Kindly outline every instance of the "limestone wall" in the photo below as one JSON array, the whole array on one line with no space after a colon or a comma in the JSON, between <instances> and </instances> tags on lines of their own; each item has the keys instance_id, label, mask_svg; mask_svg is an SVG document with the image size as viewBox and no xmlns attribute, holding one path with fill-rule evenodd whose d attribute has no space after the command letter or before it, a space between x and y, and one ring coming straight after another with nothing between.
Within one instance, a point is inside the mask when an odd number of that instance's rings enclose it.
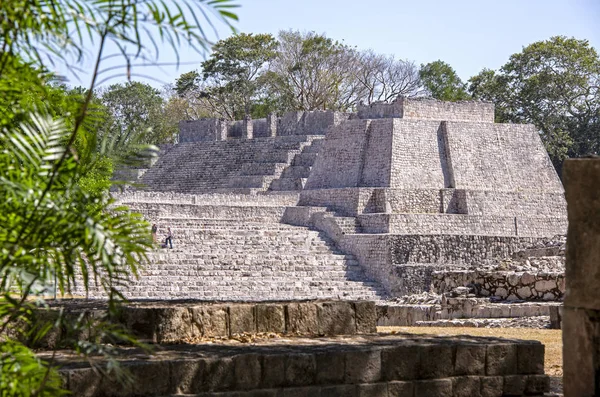
<instances>
[{"instance_id":1,"label":"limestone wall","mask_svg":"<svg viewBox=\"0 0 600 397\"><path fill-rule=\"evenodd\" d=\"M362 119L391 118L417 119L426 120L446 120L494 123L494 103L475 101L468 101L448 102L440 101L430 98L406 98L400 97L390 103L374 103L370 105L358 105L358 117Z\"/></svg>"},{"instance_id":2,"label":"limestone wall","mask_svg":"<svg viewBox=\"0 0 600 397\"><path fill-rule=\"evenodd\" d=\"M447 121L446 128L448 147L455 188L479 191L533 191L555 193L563 193L562 185L534 126L517 124L497 124L457 122Z\"/></svg>"}]
</instances>

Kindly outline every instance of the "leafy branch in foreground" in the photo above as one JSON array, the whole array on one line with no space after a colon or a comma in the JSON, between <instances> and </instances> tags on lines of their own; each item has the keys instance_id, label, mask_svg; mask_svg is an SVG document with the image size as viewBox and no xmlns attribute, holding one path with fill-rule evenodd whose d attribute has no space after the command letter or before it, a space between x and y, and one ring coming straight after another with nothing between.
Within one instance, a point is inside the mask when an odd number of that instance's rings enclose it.
<instances>
[{"instance_id":1,"label":"leafy branch in foreground","mask_svg":"<svg viewBox=\"0 0 600 397\"><path fill-rule=\"evenodd\" d=\"M55 358L56 348L69 348L86 355L95 354L110 358L119 352L111 345L121 342L140 345L113 321L123 300L122 287L146 261L146 251L151 245L148 225L140 215L131 213L124 207L117 207L106 189L80 182L95 171L112 168L104 162L107 158L147 160L152 148L141 151L131 144L114 152L115 147L108 135L101 139L98 129L102 119L94 114L94 94L97 83L120 75L105 75L113 69L103 67L105 60L116 56L123 57L129 76L133 59L158 59L160 50L172 50L178 59L179 46L184 43L200 51L206 50L210 43L203 24L211 25L213 17L229 25L238 18L230 11L235 5L232 0L186 0L180 1L139 0L7 0L0 6L0 89L3 93L0 103L0 193L0 204L0 395L22 396L61 395L62 382L57 373ZM49 94L47 71L60 61L76 72L88 57L94 62L90 85L81 94L73 112L63 112L38 97ZM75 288L86 291L93 286L101 288L107 295L107 316L99 319L82 316L76 319L51 309L44 298L56 288L60 294L68 294ZM42 357L34 355L31 346L41 345L51 349ZM105 54L108 44L118 48L118 54ZM25 89L15 89L26 75ZM117 368L110 360L107 369Z\"/></svg>"}]
</instances>

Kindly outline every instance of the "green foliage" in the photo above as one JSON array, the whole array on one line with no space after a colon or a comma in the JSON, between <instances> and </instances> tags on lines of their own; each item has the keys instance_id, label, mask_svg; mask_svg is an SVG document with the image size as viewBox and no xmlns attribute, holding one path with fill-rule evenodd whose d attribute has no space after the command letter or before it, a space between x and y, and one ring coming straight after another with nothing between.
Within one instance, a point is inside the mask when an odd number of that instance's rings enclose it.
<instances>
[{"instance_id":1,"label":"green foliage","mask_svg":"<svg viewBox=\"0 0 600 397\"><path fill-rule=\"evenodd\" d=\"M419 73L422 84L432 97L444 101L457 101L471 99L466 90L466 86L458 76L453 68L448 64L440 60L421 66Z\"/></svg>"},{"instance_id":2,"label":"green foliage","mask_svg":"<svg viewBox=\"0 0 600 397\"><path fill-rule=\"evenodd\" d=\"M496 104L496 117L499 122L532 123L538 127L543 141L555 166L559 171L563 160L567 157L573 157L600 153L600 57L588 41L558 36L545 41L536 42L524 48L522 52L512 55L507 63L496 72L485 69L476 76L470 79L470 91L476 98L492 101Z\"/></svg>"},{"instance_id":3,"label":"green foliage","mask_svg":"<svg viewBox=\"0 0 600 397\"><path fill-rule=\"evenodd\" d=\"M208 48L209 43L200 22L202 16L209 25L213 15L227 23L238 18L230 10L235 6L231 0L160 1L76 0L36 1L6 0L0 8L0 195L0 364L0 396L38 396L61 395L62 382L57 374L52 354L37 358L31 348L49 333L65 330L65 338L50 348L68 348L85 355L100 355L111 358L116 352L113 346L120 341L138 343L109 320L117 315L123 287L145 262L151 243L148 224L141 217L116 204L107 191L114 164L131 164L147 160L152 148L140 152L134 144L119 148L119 157L114 156L116 141L109 139L106 127L112 116L94 94L99 78L103 81L123 75L133 76L132 61L138 59L152 63L159 55L158 39L178 57L178 48L182 41L199 50ZM44 322L38 317L46 308L44 296L56 288L59 295L71 293L76 282L84 291L95 285L108 295L108 318L97 320L75 319L60 315ZM82 60L89 57L93 66L92 79L87 89L69 89L59 84L47 69L60 61L76 72ZM120 56L125 63L123 74L107 74L113 67L103 68L103 60ZM71 336L85 331L91 336L86 341ZM108 43L119 50L117 54L106 54ZM116 362L112 361L107 368L116 368ZM134 142L150 141L145 137Z\"/></svg>"},{"instance_id":4,"label":"green foliage","mask_svg":"<svg viewBox=\"0 0 600 397\"><path fill-rule=\"evenodd\" d=\"M27 397L35 395L44 396L58 396L68 394L61 389L62 382L55 368L50 368L47 363L35 356L33 352L21 344L11 340L0 343L0 372L3 376L0 377L0 396L21 397Z\"/></svg>"},{"instance_id":5,"label":"green foliage","mask_svg":"<svg viewBox=\"0 0 600 397\"><path fill-rule=\"evenodd\" d=\"M111 115L109 126L105 132L110 140L114 142L115 148L124 147L132 143L158 144L172 141L174 133L174 126L165 125L164 118L164 101L159 90L154 88L147 84L138 82L126 82L128 83L111 85L101 96L101 102Z\"/></svg>"}]
</instances>

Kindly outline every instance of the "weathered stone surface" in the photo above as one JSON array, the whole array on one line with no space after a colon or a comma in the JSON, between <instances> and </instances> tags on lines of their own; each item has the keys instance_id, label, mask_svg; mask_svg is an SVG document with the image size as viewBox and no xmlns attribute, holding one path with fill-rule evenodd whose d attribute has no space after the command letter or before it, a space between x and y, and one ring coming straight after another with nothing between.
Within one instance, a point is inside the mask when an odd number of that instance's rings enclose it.
<instances>
[{"instance_id":1,"label":"weathered stone surface","mask_svg":"<svg viewBox=\"0 0 600 397\"><path fill-rule=\"evenodd\" d=\"M487 346L486 369L486 375L492 376L497 375L502 375L517 374L517 347L513 344L493 344Z\"/></svg>"},{"instance_id":2,"label":"weathered stone surface","mask_svg":"<svg viewBox=\"0 0 600 397\"><path fill-rule=\"evenodd\" d=\"M155 308L153 316L154 317L155 333L156 342L161 343L182 340L192 336L191 320L192 316L188 308L182 307L164 307L162 308Z\"/></svg>"},{"instance_id":3,"label":"weathered stone surface","mask_svg":"<svg viewBox=\"0 0 600 397\"><path fill-rule=\"evenodd\" d=\"M418 378L421 379L426 379L443 378L452 376L454 371L454 358L453 347L449 345L439 344L434 345L427 345L420 348L420 358Z\"/></svg>"},{"instance_id":4,"label":"weathered stone surface","mask_svg":"<svg viewBox=\"0 0 600 397\"><path fill-rule=\"evenodd\" d=\"M320 384L332 384L343 383L346 369L346 358L345 353L331 352L317 354L315 355L317 368L316 377L316 382Z\"/></svg>"},{"instance_id":5,"label":"weathered stone surface","mask_svg":"<svg viewBox=\"0 0 600 397\"><path fill-rule=\"evenodd\" d=\"M351 302L324 302L317 304L317 309L319 325L319 335L351 335L356 333L356 328L355 313Z\"/></svg>"},{"instance_id":6,"label":"weathered stone surface","mask_svg":"<svg viewBox=\"0 0 600 397\"><path fill-rule=\"evenodd\" d=\"M285 383L290 386L305 385L310 385L315 383L316 375L316 363L315 356L311 354L294 354L287 357L285 363Z\"/></svg>"},{"instance_id":7,"label":"weathered stone surface","mask_svg":"<svg viewBox=\"0 0 600 397\"><path fill-rule=\"evenodd\" d=\"M359 301L354 303L355 308L356 322L356 332L360 334L365 333L372 333L377 332L377 311L376 307L375 302L371 301Z\"/></svg>"},{"instance_id":8,"label":"weathered stone surface","mask_svg":"<svg viewBox=\"0 0 600 397\"><path fill-rule=\"evenodd\" d=\"M314 303L310 303L290 303L286 305L287 315L287 332L292 334L311 335L316 335L319 331L318 324L317 307Z\"/></svg>"},{"instance_id":9,"label":"weathered stone surface","mask_svg":"<svg viewBox=\"0 0 600 397\"><path fill-rule=\"evenodd\" d=\"M550 390L549 377L545 375L531 375L526 377L525 384L525 394L538 395L542 395Z\"/></svg>"},{"instance_id":10,"label":"weathered stone surface","mask_svg":"<svg viewBox=\"0 0 600 397\"><path fill-rule=\"evenodd\" d=\"M503 391L504 395L513 396L521 396L524 392L525 388L526 376L518 375L505 375L504 378L504 384Z\"/></svg>"},{"instance_id":11,"label":"weathered stone surface","mask_svg":"<svg viewBox=\"0 0 600 397\"><path fill-rule=\"evenodd\" d=\"M286 374L285 369L286 355L264 355L262 358L262 387L269 388L279 387L285 384Z\"/></svg>"},{"instance_id":12,"label":"weathered stone surface","mask_svg":"<svg viewBox=\"0 0 600 397\"><path fill-rule=\"evenodd\" d=\"M314 387L309 387L288 388L284 388L281 394L284 397L312 397L317 396L321 393L319 387Z\"/></svg>"},{"instance_id":13,"label":"weathered stone surface","mask_svg":"<svg viewBox=\"0 0 600 397\"><path fill-rule=\"evenodd\" d=\"M357 385L357 397L388 397L388 383L374 383L372 384L361 384Z\"/></svg>"},{"instance_id":14,"label":"weathered stone surface","mask_svg":"<svg viewBox=\"0 0 600 397\"><path fill-rule=\"evenodd\" d=\"M491 377L485 376L487 377L481 377L481 397L501 397L503 394L503 390L504 378L500 376Z\"/></svg>"},{"instance_id":15,"label":"weathered stone surface","mask_svg":"<svg viewBox=\"0 0 600 397\"><path fill-rule=\"evenodd\" d=\"M255 311L253 305L243 305L230 305L228 309L229 310L230 326L230 335L245 333L255 333L256 331Z\"/></svg>"},{"instance_id":16,"label":"weathered stone surface","mask_svg":"<svg viewBox=\"0 0 600 397\"><path fill-rule=\"evenodd\" d=\"M456 397L481 397L481 377L477 376L462 376L452 378L453 386L452 384L453 396Z\"/></svg>"},{"instance_id":17,"label":"weathered stone surface","mask_svg":"<svg viewBox=\"0 0 600 397\"><path fill-rule=\"evenodd\" d=\"M433 380L418 381L414 382L414 390L415 396L424 397L426 396L431 397L449 397L453 396L452 383L452 379L437 379Z\"/></svg>"},{"instance_id":18,"label":"weathered stone surface","mask_svg":"<svg viewBox=\"0 0 600 397\"><path fill-rule=\"evenodd\" d=\"M485 375L486 353L486 347L478 345L462 345L456 347L455 371L455 375L461 376L464 375Z\"/></svg>"},{"instance_id":19,"label":"weathered stone surface","mask_svg":"<svg viewBox=\"0 0 600 397\"><path fill-rule=\"evenodd\" d=\"M232 388L235 383L235 369L233 361L231 358L221 358L219 359L206 359L205 362L206 367L205 371L205 383L210 391L228 390Z\"/></svg>"},{"instance_id":20,"label":"weathered stone surface","mask_svg":"<svg viewBox=\"0 0 600 397\"><path fill-rule=\"evenodd\" d=\"M228 320L228 311L226 306L211 306L203 305L201 306L194 306L189 308L192 318L192 328L191 333L193 337L229 337Z\"/></svg>"},{"instance_id":21,"label":"weathered stone surface","mask_svg":"<svg viewBox=\"0 0 600 397\"><path fill-rule=\"evenodd\" d=\"M381 378L382 365L381 367L381 352L378 350L366 350L346 353L345 368L345 383L373 383L379 381Z\"/></svg>"},{"instance_id":22,"label":"weathered stone surface","mask_svg":"<svg viewBox=\"0 0 600 397\"><path fill-rule=\"evenodd\" d=\"M386 348L381 352L382 368L384 379L389 381L398 380L410 380L417 379L418 375L418 365L414 365L420 361L420 349L414 345L405 345L391 348Z\"/></svg>"},{"instance_id":23,"label":"weathered stone surface","mask_svg":"<svg viewBox=\"0 0 600 397\"><path fill-rule=\"evenodd\" d=\"M90 368L85 368L71 371L68 376L69 382L69 390L75 395L85 397L92 397L101 393L101 386L102 378L100 374Z\"/></svg>"},{"instance_id":24,"label":"weathered stone surface","mask_svg":"<svg viewBox=\"0 0 600 397\"><path fill-rule=\"evenodd\" d=\"M174 388L173 392L183 394L192 394L207 390L207 386L204 382L206 375L206 362L202 360L198 361L186 360L180 360L169 363L169 370L171 377L171 381Z\"/></svg>"},{"instance_id":25,"label":"weathered stone surface","mask_svg":"<svg viewBox=\"0 0 600 397\"><path fill-rule=\"evenodd\" d=\"M255 307L257 330L259 332L268 332L281 333L285 332L285 314L283 305L267 304L260 304Z\"/></svg>"},{"instance_id":26,"label":"weathered stone surface","mask_svg":"<svg viewBox=\"0 0 600 397\"><path fill-rule=\"evenodd\" d=\"M245 390L258 388L261 382L262 373L260 356L256 354L245 354L233 358L235 375L235 383L237 388L240 389Z\"/></svg>"},{"instance_id":27,"label":"weathered stone surface","mask_svg":"<svg viewBox=\"0 0 600 397\"><path fill-rule=\"evenodd\" d=\"M529 344L521 344L517 346L517 369L519 374L544 374L544 358L545 348L543 344L539 343L531 343Z\"/></svg>"},{"instance_id":28,"label":"weathered stone surface","mask_svg":"<svg viewBox=\"0 0 600 397\"><path fill-rule=\"evenodd\" d=\"M414 397L414 383L412 382L392 381L388 383L388 393L389 397Z\"/></svg>"},{"instance_id":29,"label":"weathered stone surface","mask_svg":"<svg viewBox=\"0 0 600 397\"><path fill-rule=\"evenodd\" d=\"M342 396L346 397L356 397L356 385L336 385L334 386L325 386L321 388L321 392L320 397L338 397Z\"/></svg>"}]
</instances>

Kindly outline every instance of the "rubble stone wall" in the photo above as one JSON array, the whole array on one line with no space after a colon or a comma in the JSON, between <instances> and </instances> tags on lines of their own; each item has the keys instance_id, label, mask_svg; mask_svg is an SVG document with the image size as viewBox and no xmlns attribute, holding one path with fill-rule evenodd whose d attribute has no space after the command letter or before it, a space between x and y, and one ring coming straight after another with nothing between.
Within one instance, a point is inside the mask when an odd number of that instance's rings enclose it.
<instances>
[{"instance_id":1,"label":"rubble stone wall","mask_svg":"<svg viewBox=\"0 0 600 397\"><path fill-rule=\"evenodd\" d=\"M441 293L450 293L455 287L467 286L475 290L476 295L511 301L518 300L534 300L555 301L564 299L565 285L564 273L526 272L514 272L473 270L446 272L440 271L432 273L432 292Z\"/></svg>"}]
</instances>

